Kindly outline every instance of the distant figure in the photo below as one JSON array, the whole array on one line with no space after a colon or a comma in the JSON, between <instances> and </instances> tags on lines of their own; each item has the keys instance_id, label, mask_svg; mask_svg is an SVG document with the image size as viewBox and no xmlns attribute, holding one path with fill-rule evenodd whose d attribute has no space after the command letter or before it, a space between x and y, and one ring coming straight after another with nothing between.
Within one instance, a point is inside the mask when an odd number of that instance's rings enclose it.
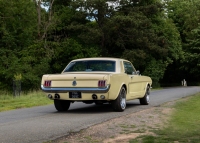
<instances>
[{"instance_id":1,"label":"distant figure","mask_svg":"<svg viewBox=\"0 0 200 143\"><path fill-rule=\"evenodd\" d=\"M187 83L185 79L183 79L182 82L182 86L187 86Z\"/></svg>"}]
</instances>

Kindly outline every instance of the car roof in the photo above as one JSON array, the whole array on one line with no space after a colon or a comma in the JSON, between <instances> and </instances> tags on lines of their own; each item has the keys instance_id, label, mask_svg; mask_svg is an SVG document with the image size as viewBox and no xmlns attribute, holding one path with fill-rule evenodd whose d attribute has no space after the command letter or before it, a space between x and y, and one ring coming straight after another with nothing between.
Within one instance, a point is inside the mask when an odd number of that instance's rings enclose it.
<instances>
[{"instance_id":1,"label":"car roof","mask_svg":"<svg viewBox=\"0 0 200 143\"><path fill-rule=\"evenodd\" d=\"M76 61L87 60L110 60L119 61L123 60L127 61L127 60L119 58L107 57L94 57L92 58L84 58L72 60L72 61Z\"/></svg>"}]
</instances>

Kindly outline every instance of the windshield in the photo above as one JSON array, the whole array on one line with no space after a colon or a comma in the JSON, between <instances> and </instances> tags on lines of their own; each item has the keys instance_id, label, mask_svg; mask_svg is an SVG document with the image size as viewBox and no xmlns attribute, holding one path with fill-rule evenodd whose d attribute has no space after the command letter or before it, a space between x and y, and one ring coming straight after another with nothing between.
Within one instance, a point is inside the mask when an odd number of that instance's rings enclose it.
<instances>
[{"instance_id":1,"label":"windshield","mask_svg":"<svg viewBox=\"0 0 200 143\"><path fill-rule=\"evenodd\" d=\"M111 72L115 72L115 61L111 61L99 60L89 60L87 61L78 61L72 62L68 65L64 71L65 72L81 72L85 71L89 72L96 71Z\"/></svg>"}]
</instances>

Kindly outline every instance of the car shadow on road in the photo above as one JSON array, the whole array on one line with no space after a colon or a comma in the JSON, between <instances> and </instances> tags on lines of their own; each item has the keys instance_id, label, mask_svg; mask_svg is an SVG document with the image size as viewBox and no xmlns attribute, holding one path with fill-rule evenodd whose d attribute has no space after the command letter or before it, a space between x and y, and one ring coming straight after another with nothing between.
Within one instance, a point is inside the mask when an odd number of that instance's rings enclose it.
<instances>
[{"instance_id":1,"label":"car shadow on road","mask_svg":"<svg viewBox=\"0 0 200 143\"><path fill-rule=\"evenodd\" d=\"M84 113L82 114L87 113L97 113L102 112L100 113L105 112L112 112L112 109L110 104L97 105L93 104L91 105L90 105L87 107L73 109L69 109L68 113Z\"/></svg>"},{"instance_id":2,"label":"car shadow on road","mask_svg":"<svg viewBox=\"0 0 200 143\"><path fill-rule=\"evenodd\" d=\"M98 113L96 114L101 113L106 113L117 112L113 110L111 104L106 104L98 105L92 104L86 107L82 107L73 109L69 109L68 111L62 112L54 112L57 113L61 113L76 114L82 114L95 113L93 114ZM140 106L140 104L136 103L127 103L125 111L126 110L130 109L128 108L133 108L137 106Z\"/></svg>"}]
</instances>

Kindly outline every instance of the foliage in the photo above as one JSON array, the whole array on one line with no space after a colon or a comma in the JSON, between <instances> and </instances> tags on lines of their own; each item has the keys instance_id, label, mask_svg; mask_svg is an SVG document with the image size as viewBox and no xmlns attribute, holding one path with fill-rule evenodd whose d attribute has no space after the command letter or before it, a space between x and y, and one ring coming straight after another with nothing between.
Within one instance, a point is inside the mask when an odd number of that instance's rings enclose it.
<instances>
[{"instance_id":1,"label":"foliage","mask_svg":"<svg viewBox=\"0 0 200 143\"><path fill-rule=\"evenodd\" d=\"M198 68L199 68L198 64L199 64L198 60L200 57L198 53L198 44L197 44L199 40L198 32L200 19L199 18L200 10L199 12L200 6L200 1L198 0L186 1L187 0L182 1L176 0L170 1L172 0L166 0L167 4L167 13L169 18L172 19L178 30L180 34L181 39L181 43L183 50L184 55L180 59L173 62L168 68L165 75L164 81L168 80L168 82L172 82L174 80L179 81L183 79L185 79L191 83L197 81L198 81L199 75ZM171 70L175 71L174 77L171 78L169 74Z\"/></svg>"},{"instance_id":2,"label":"foliage","mask_svg":"<svg viewBox=\"0 0 200 143\"><path fill-rule=\"evenodd\" d=\"M154 88L158 86L159 86L159 80L163 77L165 70L168 65L168 63L167 62L163 62L162 60L157 61L159 60L152 59L148 64L145 69L144 73L142 74L147 75L148 75L152 78L153 82L153 86Z\"/></svg>"},{"instance_id":3,"label":"foliage","mask_svg":"<svg viewBox=\"0 0 200 143\"><path fill-rule=\"evenodd\" d=\"M198 41L199 17L198 19L200 5L198 0L189 1L167 0L163 1L157 0L142 0L130 1L124 0L118 1L114 0L110 1L106 0L89 0L85 1L81 0L74 1L68 0L44 0L44 5L48 7L47 11L41 8L40 1L33 0L31 1L24 0L18 1L6 0L8 1L0 0L0 69L0 88L6 90L11 90L13 77L17 74L21 74L22 86L22 90L27 90L38 89L40 86L41 75L48 73L60 73L70 60L77 58L92 57L117 57L127 59L134 63L135 67L140 70L142 74L150 75L154 82L160 82L164 75L167 77L171 76L170 71L175 69L178 75L191 73L197 75L192 78L198 78L199 57L197 49L198 45ZM177 78L170 78L176 80L180 80Z\"/></svg>"},{"instance_id":4,"label":"foliage","mask_svg":"<svg viewBox=\"0 0 200 143\"><path fill-rule=\"evenodd\" d=\"M20 73L24 74L18 69L23 66L27 66L23 63L20 63L21 59L21 54L22 50L28 47L32 44L35 37L34 33L36 32L35 30L36 24L35 26L36 20L35 18L36 14L34 11L34 7L33 2L24 0L18 1L12 1L10 0L6 1L0 0L0 40L0 69L1 67L0 74L0 81L1 79L0 86L2 88L6 88L8 89L12 87L12 80L15 74Z\"/></svg>"},{"instance_id":5,"label":"foliage","mask_svg":"<svg viewBox=\"0 0 200 143\"><path fill-rule=\"evenodd\" d=\"M196 74L196 77L199 78L200 78L199 72L200 62L200 53L199 55L200 51L200 26L196 28L197 29L192 30L190 36L186 39L188 43L186 46L185 50L186 50L185 54L185 58L184 62L186 66L184 67L188 68L189 72L193 74Z\"/></svg>"},{"instance_id":6,"label":"foliage","mask_svg":"<svg viewBox=\"0 0 200 143\"><path fill-rule=\"evenodd\" d=\"M110 47L115 47L113 51L118 50L123 53L122 57L128 59L133 62L136 68L140 69L141 72L152 77L153 81L158 83L161 78L163 78L164 73L168 65L169 64L178 59L183 55L181 46L181 42L178 31L177 31L175 26L172 21L167 19L164 12L162 4L157 1L152 1L144 2L144 1L138 5L133 3L135 9L132 8L132 4L126 5L126 8L122 7L117 15L113 17L113 24L118 28L114 34L113 33L112 39L116 37L117 38L111 41L116 41L116 45ZM155 69L155 71L150 70L149 66L153 67L150 69ZM162 65L162 68L152 68L155 67L159 67ZM166 64L161 64L159 63L164 63ZM126 14L126 16L123 15ZM114 44L114 42L111 43Z\"/></svg>"},{"instance_id":7,"label":"foliage","mask_svg":"<svg viewBox=\"0 0 200 143\"><path fill-rule=\"evenodd\" d=\"M15 74L14 76L14 80L21 80L22 79L22 75L20 74Z\"/></svg>"},{"instance_id":8,"label":"foliage","mask_svg":"<svg viewBox=\"0 0 200 143\"><path fill-rule=\"evenodd\" d=\"M19 62L20 64L25 66L19 66L16 71L18 70L18 72L23 73L22 76L23 76L22 81L22 90L28 90L38 89L40 84L43 73L48 73L49 71L49 63L51 59L51 55L51 53L48 53L43 45L42 41L41 43L34 43L25 49L21 51L21 57Z\"/></svg>"},{"instance_id":9,"label":"foliage","mask_svg":"<svg viewBox=\"0 0 200 143\"><path fill-rule=\"evenodd\" d=\"M91 42L95 40L93 36L86 32L90 29L87 26L90 26L90 21L86 20L85 18L85 14L67 6L63 5L57 5L60 4L56 2L54 7L55 11L54 18L56 22L55 26L49 29L47 39L49 43L49 47L53 50L53 53L52 58L50 63L51 67L51 72L54 73L60 73L68 63L70 61L77 58L91 57L95 57L99 55L99 51L96 45ZM70 4L68 3L64 3L68 5Z\"/></svg>"},{"instance_id":10,"label":"foliage","mask_svg":"<svg viewBox=\"0 0 200 143\"><path fill-rule=\"evenodd\" d=\"M77 40L71 39L66 39L66 40L59 43L59 45L55 51L54 56L52 59L51 63L53 72L57 72L59 73L65 68L69 61L73 60L74 59L88 57L96 57L98 56L97 51L98 50L94 47L88 46L83 46L76 41Z\"/></svg>"}]
</instances>

